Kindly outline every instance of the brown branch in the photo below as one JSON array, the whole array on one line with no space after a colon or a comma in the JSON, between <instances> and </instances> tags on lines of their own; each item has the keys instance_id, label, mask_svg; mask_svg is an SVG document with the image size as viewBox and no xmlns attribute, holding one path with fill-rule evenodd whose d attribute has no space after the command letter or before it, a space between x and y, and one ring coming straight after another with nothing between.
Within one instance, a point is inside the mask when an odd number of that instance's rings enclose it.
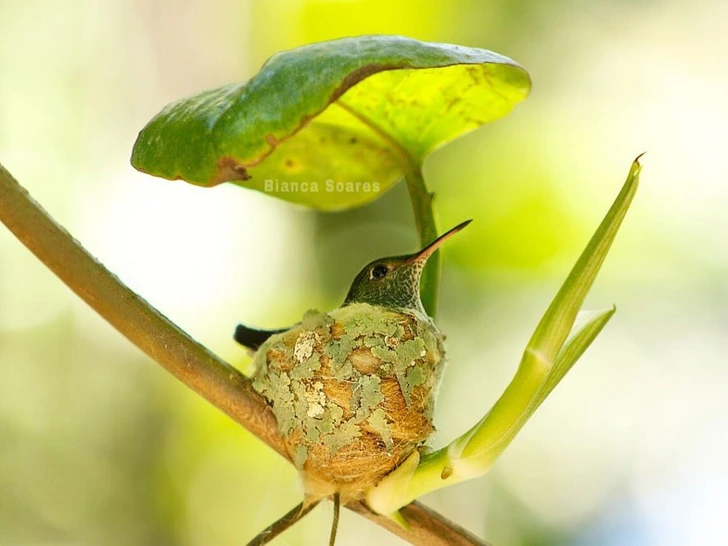
<instances>
[{"instance_id":1,"label":"brown branch","mask_svg":"<svg viewBox=\"0 0 728 546\"><path fill-rule=\"evenodd\" d=\"M319 504L320 500L307 503L303 501L283 516L262 531L247 544L247 546L264 546L270 542L279 535L294 525L309 513Z\"/></svg>"},{"instance_id":2,"label":"brown branch","mask_svg":"<svg viewBox=\"0 0 728 546\"><path fill-rule=\"evenodd\" d=\"M348 508L394 533L414 545L431 546L490 546L490 545L435 511L416 501L399 510L409 524L409 530L406 530L389 518L374 513L363 503L346 506Z\"/></svg>"},{"instance_id":3,"label":"brown branch","mask_svg":"<svg viewBox=\"0 0 728 546\"><path fill-rule=\"evenodd\" d=\"M276 431L275 418L263 399L253 390L250 381L237 370L221 360L195 341L147 302L131 290L84 249L65 229L54 221L0 164L0 219L19 240L72 290L128 339L186 385L227 414L281 454L285 454L284 446Z\"/></svg>"},{"instance_id":4,"label":"brown branch","mask_svg":"<svg viewBox=\"0 0 728 546\"><path fill-rule=\"evenodd\" d=\"M237 370L217 357L189 336L142 298L132 291L82 247L65 229L54 221L0 164L0 219L19 240L72 290L129 340L182 382L262 440L280 454L287 458L283 443L277 432L275 418L266 403L253 389L249 380ZM417 503L412 503L401 510L411 527L407 531L385 517L374 514L361 504L348 507L415 545L484 545L480 541L442 516Z\"/></svg>"}]
</instances>

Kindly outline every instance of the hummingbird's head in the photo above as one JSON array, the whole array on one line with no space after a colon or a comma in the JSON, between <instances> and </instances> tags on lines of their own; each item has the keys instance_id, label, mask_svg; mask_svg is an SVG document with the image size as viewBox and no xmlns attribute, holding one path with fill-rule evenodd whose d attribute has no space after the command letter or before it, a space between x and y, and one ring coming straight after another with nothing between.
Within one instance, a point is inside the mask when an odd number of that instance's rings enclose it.
<instances>
[{"instance_id":1,"label":"hummingbird's head","mask_svg":"<svg viewBox=\"0 0 728 546\"><path fill-rule=\"evenodd\" d=\"M344 306L355 303L362 303L396 309L410 309L424 312L420 297L420 283L422 272L428 259L446 240L469 224L472 220L467 220L447 232L416 253L408 255L384 258L373 261L364 267L355 278L344 302Z\"/></svg>"}]
</instances>

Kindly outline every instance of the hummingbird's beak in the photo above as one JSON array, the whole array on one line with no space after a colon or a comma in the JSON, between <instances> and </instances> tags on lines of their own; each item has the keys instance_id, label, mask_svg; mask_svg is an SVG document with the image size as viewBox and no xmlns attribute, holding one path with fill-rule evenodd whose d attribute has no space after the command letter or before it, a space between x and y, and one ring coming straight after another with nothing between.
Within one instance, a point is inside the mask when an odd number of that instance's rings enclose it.
<instances>
[{"instance_id":1,"label":"hummingbird's beak","mask_svg":"<svg viewBox=\"0 0 728 546\"><path fill-rule=\"evenodd\" d=\"M412 256L409 261L412 262L424 264L429 258L444 242L470 224L472 220L467 220L451 229L436 239L419 252Z\"/></svg>"}]
</instances>

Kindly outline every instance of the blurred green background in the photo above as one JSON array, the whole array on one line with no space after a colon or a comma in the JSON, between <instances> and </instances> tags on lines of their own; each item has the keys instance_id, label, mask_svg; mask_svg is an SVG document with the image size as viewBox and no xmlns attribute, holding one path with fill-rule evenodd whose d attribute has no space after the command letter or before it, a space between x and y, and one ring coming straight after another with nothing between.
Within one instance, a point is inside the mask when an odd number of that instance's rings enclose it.
<instances>
[{"instance_id":1,"label":"blurred green background","mask_svg":"<svg viewBox=\"0 0 728 546\"><path fill-rule=\"evenodd\" d=\"M434 153L425 167L444 228L471 217L474 224L447 245L439 324L448 335L450 361L441 392L433 444L440 447L468 428L490 407L512 375L532 329L617 192L635 155L646 150L642 187L588 302L590 308L618 305L617 316L486 477L434 493L423 500L497 546L566 545L584 546L720 544L725 538L728 444L727 341L728 315L728 154L724 151L728 121L728 4L719 0L612 1L338 0L67 0L0 0L0 160L57 219L122 279L213 351L245 370L250 360L230 337L237 321L269 328L293 323L309 308L330 309L339 305L354 274L371 258L412 251L417 247L407 194L401 184L368 207L346 213L320 214L232 186L203 189L141 175L127 164L137 131L166 103L199 90L250 77L271 53L313 41L363 33L390 33L491 49L514 58L532 73L533 95L510 115ZM294 468L151 362L84 305L3 228L0 232L0 545L242 545L301 499ZM400 540L355 515L342 514L340 545L401 544ZM285 545L325 543L333 509L324 505L275 543Z\"/></svg>"}]
</instances>

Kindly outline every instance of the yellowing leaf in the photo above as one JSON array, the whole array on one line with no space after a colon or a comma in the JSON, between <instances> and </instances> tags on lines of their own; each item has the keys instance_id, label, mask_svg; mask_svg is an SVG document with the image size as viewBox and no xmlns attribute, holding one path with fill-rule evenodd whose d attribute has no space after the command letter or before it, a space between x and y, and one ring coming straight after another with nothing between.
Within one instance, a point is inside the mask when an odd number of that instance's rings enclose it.
<instances>
[{"instance_id":1,"label":"yellowing leaf","mask_svg":"<svg viewBox=\"0 0 728 546\"><path fill-rule=\"evenodd\" d=\"M530 92L530 80L526 71L510 59L486 50L424 42L397 36L362 36L313 44L274 55L251 80L206 91L168 105L141 131L133 149L132 165L139 170L168 179L180 179L207 187L228 181L291 201L324 210L336 210L360 205L375 199L400 179L412 165L419 166L428 153L447 142L483 124L505 115Z\"/></svg>"}]
</instances>

